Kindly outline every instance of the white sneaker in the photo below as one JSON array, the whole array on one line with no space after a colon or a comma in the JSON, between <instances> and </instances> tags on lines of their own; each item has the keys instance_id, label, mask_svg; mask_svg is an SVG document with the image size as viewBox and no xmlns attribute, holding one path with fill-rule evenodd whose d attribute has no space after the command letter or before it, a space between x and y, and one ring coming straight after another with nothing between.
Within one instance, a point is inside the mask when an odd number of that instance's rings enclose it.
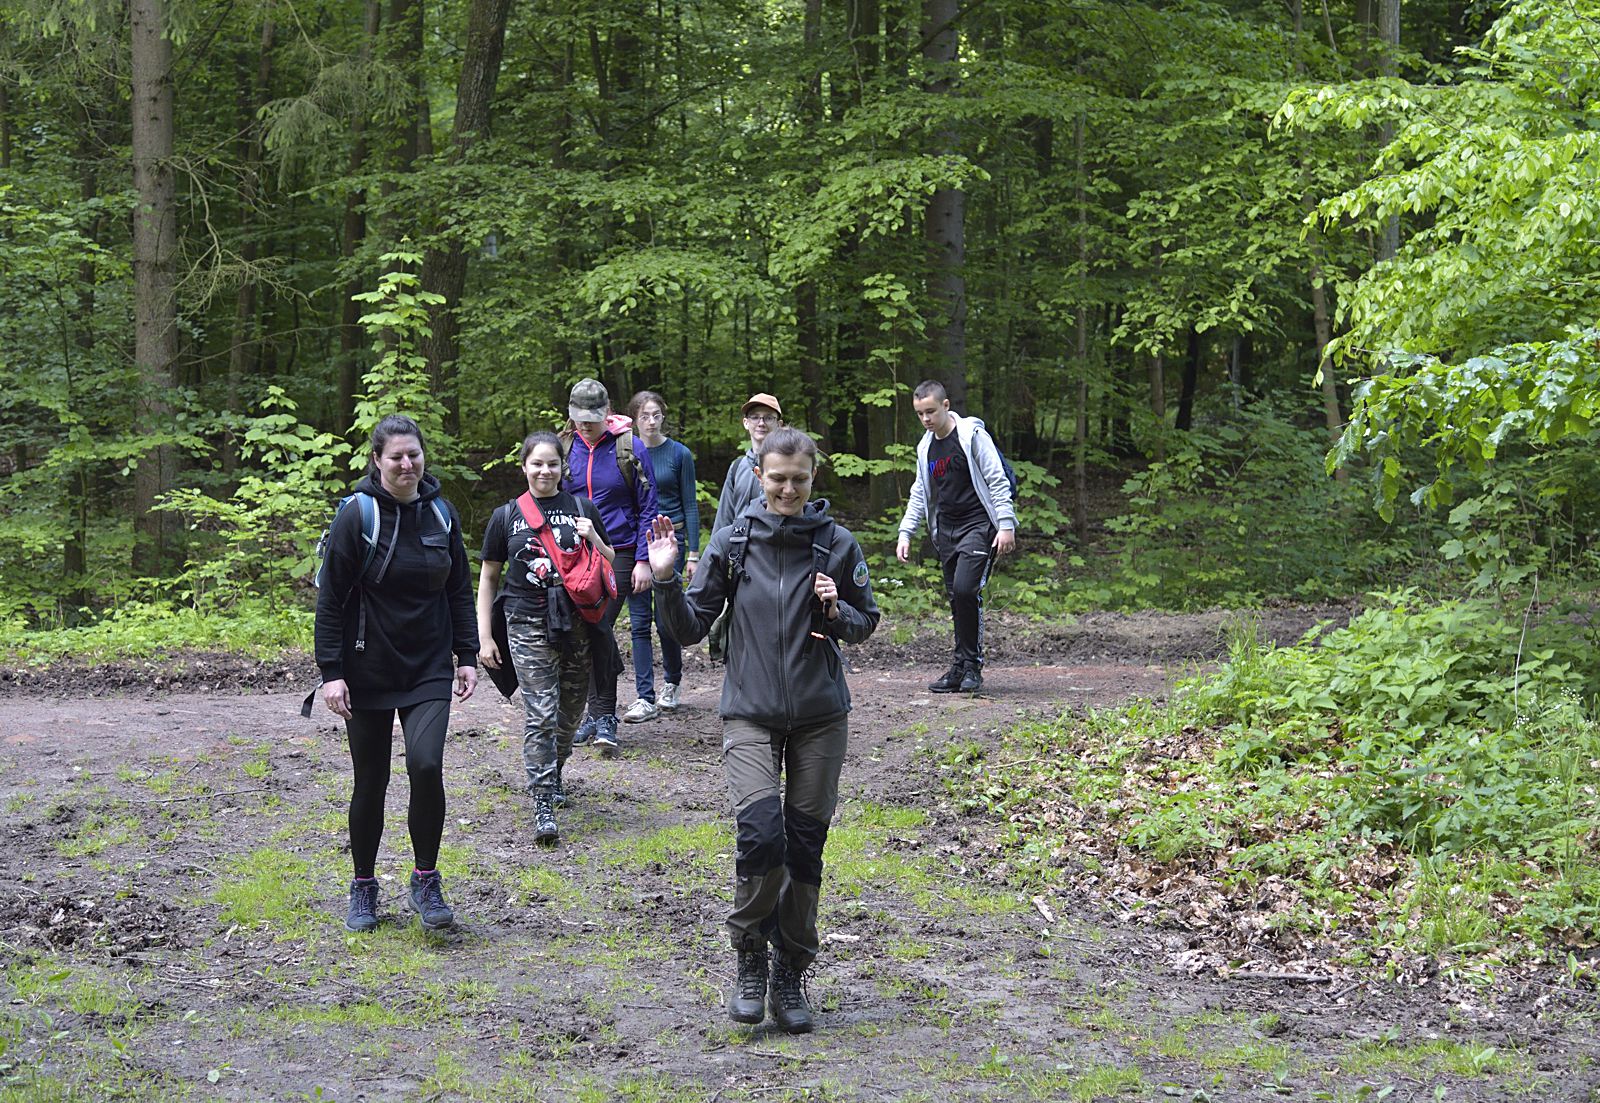
<instances>
[{"instance_id":1,"label":"white sneaker","mask_svg":"<svg viewBox=\"0 0 1600 1103\"><path fill-rule=\"evenodd\" d=\"M648 700L641 698L635 701L625 712L622 717L623 721L627 723L641 723L656 719L659 710L656 704Z\"/></svg>"},{"instance_id":2,"label":"white sneaker","mask_svg":"<svg viewBox=\"0 0 1600 1103\"><path fill-rule=\"evenodd\" d=\"M679 706L679 699L680 687L678 683L664 683L656 704L661 711L675 711Z\"/></svg>"}]
</instances>

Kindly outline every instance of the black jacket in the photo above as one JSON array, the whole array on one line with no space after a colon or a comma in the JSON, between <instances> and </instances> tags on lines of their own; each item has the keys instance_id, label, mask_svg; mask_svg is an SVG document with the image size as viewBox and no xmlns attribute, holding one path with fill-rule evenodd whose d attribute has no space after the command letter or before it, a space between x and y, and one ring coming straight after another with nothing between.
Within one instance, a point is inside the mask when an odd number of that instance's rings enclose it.
<instances>
[{"instance_id":1,"label":"black jacket","mask_svg":"<svg viewBox=\"0 0 1600 1103\"><path fill-rule=\"evenodd\" d=\"M745 578L740 582L729 620L726 673L720 707L720 715L785 729L839 718L850 711L850 697L836 640L855 644L871 636L880 618L871 590L865 558L853 535L834 523L826 571L839 588L839 617L822 625L826 639L811 640L815 623L813 537L828 524L826 501L809 502L801 516L790 519L766 509L764 500L750 505L743 514L750 526L744 561ZM703 638L725 603L728 587L728 554L734 525L713 532L687 594L676 579L654 585L658 614L666 628L680 643L691 644Z\"/></svg>"},{"instance_id":2,"label":"black jacket","mask_svg":"<svg viewBox=\"0 0 1600 1103\"><path fill-rule=\"evenodd\" d=\"M456 666L476 666L478 642L469 567L458 514L447 501L439 500L451 522L449 532L442 531L430 501L439 497L439 480L425 473L416 500L402 505L373 478L363 479L354 490L374 496L378 505L379 538L375 555L363 578L357 579L365 557L360 512L354 503L340 511L332 525L316 612L315 659L325 682L343 678L350 688L352 707L362 709L393 708L450 697ZM365 649L357 652L355 645L363 611L365 616Z\"/></svg>"}]
</instances>

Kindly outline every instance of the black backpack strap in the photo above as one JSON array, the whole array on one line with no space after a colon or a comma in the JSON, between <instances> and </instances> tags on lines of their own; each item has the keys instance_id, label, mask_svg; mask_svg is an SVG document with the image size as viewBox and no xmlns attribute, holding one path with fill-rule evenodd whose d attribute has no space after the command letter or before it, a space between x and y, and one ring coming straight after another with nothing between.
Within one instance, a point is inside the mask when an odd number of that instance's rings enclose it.
<instances>
[{"instance_id":1,"label":"black backpack strap","mask_svg":"<svg viewBox=\"0 0 1600 1103\"><path fill-rule=\"evenodd\" d=\"M745 576L744 561L749 539L749 523L747 519L742 518L732 523L727 562L728 582L725 602L731 607L734 601L739 585Z\"/></svg>"},{"instance_id":2,"label":"black backpack strap","mask_svg":"<svg viewBox=\"0 0 1600 1103\"><path fill-rule=\"evenodd\" d=\"M825 573L830 559L836 523L830 519L827 525L817 530L817 539L812 543L813 559L813 585L816 575ZM813 599L812 626L805 646L808 651L819 641L824 641L828 639L826 632L826 611L820 599Z\"/></svg>"}]
</instances>

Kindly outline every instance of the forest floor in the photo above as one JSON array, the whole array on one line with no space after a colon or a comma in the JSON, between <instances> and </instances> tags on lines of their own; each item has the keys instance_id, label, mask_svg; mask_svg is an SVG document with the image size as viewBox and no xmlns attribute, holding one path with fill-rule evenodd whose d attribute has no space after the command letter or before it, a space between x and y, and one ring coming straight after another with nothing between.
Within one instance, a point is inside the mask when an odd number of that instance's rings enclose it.
<instances>
[{"instance_id":1,"label":"forest floor","mask_svg":"<svg viewBox=\"0 0 1600 1103\"><path fill-rule=\"evenodd\" d=\"M296 711L315 678L304 657L266 664L208 655L158 663L0 671L0 1100L108 1099L351 1100L531 1099L676 1101L1093 1099L1600 1100L1596 1006L1524 991L1465 995L1437 984L1396 985L1371 976L1193 973L1174 933L1130 922L1104 901L1028 894L991 867L998 822L955 810L937 768L943 748L973 740L991 744L1017 720L1164 694L1172 677L1220 655L1224 616L1095 615L1065 626L994 631L982 696L932 696L924 685L942 670L942 637L897 646L887 638L852 651L852 745L827 858L822 915L823 955L809 981L819 1030L799 1037L729 1023L721 1006L732 963L721 921L731 895L732 843L720 772L719 673L691 650L680 712L623 729L624 755L604 762L581 748L568 769L572 799L555 849L531 844L532 805L520 791L520 712L488 686L454 713L445 767L450 807L441 866L461 926L452 939L427 938L404 907L406 782L397 758L381 861L383 925L369 937L344 933L348 768L341 730L321 709L307 722ZM1261 638L1290 642L1315 621L1349 613L1334 607L1264 611Z\"/></svg>"}]
</instances>

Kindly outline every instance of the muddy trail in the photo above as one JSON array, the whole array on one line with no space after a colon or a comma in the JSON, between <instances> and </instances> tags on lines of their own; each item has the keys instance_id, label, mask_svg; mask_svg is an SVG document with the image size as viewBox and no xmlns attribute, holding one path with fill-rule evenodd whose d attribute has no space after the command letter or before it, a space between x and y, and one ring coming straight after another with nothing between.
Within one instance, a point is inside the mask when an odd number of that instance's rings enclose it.
<instances>
[{"instance_id":1,"label":"muddy trail","mask_svg":"<svg viewBox=\"0 0 1600 1103\"><path fill-rule=\"evenodd\" d=\"M450 807L440 866L461 927L448 941L424 936L403 904L408 860L403 759L397 758L380 865L383 925L370 937L343 932L349 774L341 727L296 712L312 681L309 663L249 664L214 655L113 668L6 671L0 678L0 929L6 1003L0 1006L0 1099L456 1100L1354 1099L1600 1100L1600 1051L1588 1016L1537 990L1477 1001L1368 979L1190 975L1179 934L1124 923L1098 901L1062 898L1011 884L991 856L1001 824L953 809L939 764L945 750L1034 717L1163 694L1172 676L1221 652L1224 616L1086 618L1067 628L996 633L983 695L931 696L936 646L881 640L850 654L856 711L823 892L824 953L808 984L819 1032L798 1038L729 1023L721 1005L733 962L720 921L731 897L732 839L720 775L719 673L691 650L680 711L624 730L620 759L574 756L559 847L532 845L532 804L520 790L520 710L488 688L454 712L445 770ZM1261 635L1286 641L1340 609L1269 611Z\"/></svg>"}]
</instances>

